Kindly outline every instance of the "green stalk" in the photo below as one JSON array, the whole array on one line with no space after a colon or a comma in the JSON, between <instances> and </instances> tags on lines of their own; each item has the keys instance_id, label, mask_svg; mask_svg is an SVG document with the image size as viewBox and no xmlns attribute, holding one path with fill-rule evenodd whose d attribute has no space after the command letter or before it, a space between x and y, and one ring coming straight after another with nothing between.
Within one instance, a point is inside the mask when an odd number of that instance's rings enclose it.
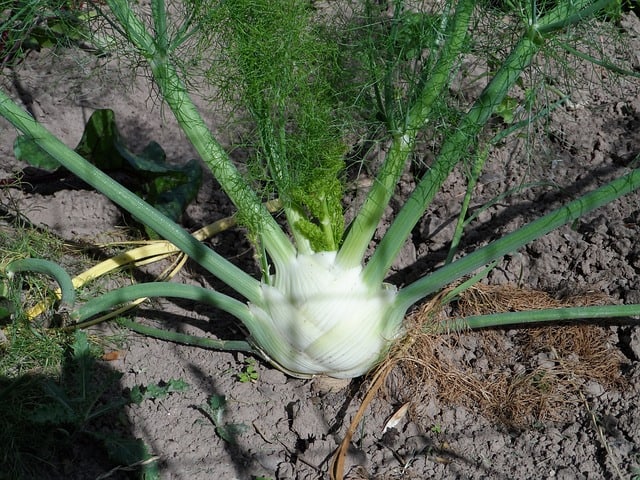
<instances>
[{"instance_id":1,"label":"green stalk","mask_svg":"<svg viewBox=\"0 0 640 480\"><path fill-rule=\"evenodd\" d=\"M13 261L6 266L5 271L10 276L19 272L33 272L45 274L54 278L60 287L61 295L61 307L71 309L75 302L76 295L74 286L71 278L67 272L59 265L49 260L28 258Z\"/></svg>"},{"instance_id":2,"label":"green stalk","mask_svg":"<svg viewBox=\"0 0 640 480\"><path fill-rule=\"evenodd\" d=\"M459 243L462 238L466 224L466 218L473 194L479 177L490 152L490 147L494 144L491 142L487 146L480 151L476 153L470 172L466 175L467 179L467 184L464 198L463 199L448 253L444 263L451 263L458 249Z\"/></svg>"},{"instance_id":3,"label":"green stalk","mask_svg":"<svg viewBox=\"0 0 640 480\"><path fill-rule=\"evenodd\" d=\"M337 263L346 268L352 268L362 263L364 255L394 191L408 157L413 150L415 136L408 134L394 135L390 149L382 166L371 188L363 205L349 228L346 238L338 252Z\"/></svg>"},{"instance_id":4,"label":"green stalk","mask_svg":"<svg viewBox=\"0 0 640 480\"><path fill-rule=\"evenodd\" d=\"M439 334L454 330L475 329L491 327L503 327L513 325L523 325L535 323L581 320L640 316L640 304L630 304L628 305L613 305L546 309L515 312L509 312L486 315L471 316L443 323L438 329Z\"/></svg>"},{"instance_id":5,"label":"green stalk","mask_svg":"<svg viewBox=\"0 0 640 480\"><path fill-rule=\"evenodd\" d=\"M534 116L516 123L495 135L481 151L477 153L470 172L468 175L467 186L460 213L458 217L450 248L445 263L450 263L456 254L459 243L464 233L464 229L473 217L466 218L474 190L487 158L490 152L490 148L496 145L509 135L522 128L529 125L538 119L548 114L566 101L566 97L543 109Z\"/></svg>"},{"instance_id":6,"label":"green stalk","mask_svg":"<svg viewBox=\"0 0 640 480\"><path fill-rule=\"evenodd\" d=\"M229 285L250 301L260 300L259 282L224 258L198 241L185 230L159 212L150 205L102 172L64 144L11 100L4 92L0 90L0 114L25 135L34 140L37 145L54 158L67 169L137 218L144 219L144 223L161 236L169 241L210 272Z\"/></svg>"},{"instance_id":7,"label":"green stalk","mask_svg":"<svg viewBox=\"0 0 640 480\"><path fill-rule=\"evenodd\" d=\"M596 15L605 9L617 0L599 0L595 2L592 0L578 0L576 1L567 1L559 2L557 6L544 17L534 22L532 26L532 31L541 36L565 29L570 26L577 24L587 19Z\"/></svg>"},{"instance_id":8,"label":"green stalk","mask_svg":"<svg viewBox=\"0 0 640 480\"><path fill-rule=\"evenodd\" d=\"M597 58L580 51L573 47L565 43L558 43L559 46L578 58L602 67L618 75L640 78L640 73L636 71L625 69L614 64L606 60Z\"/></svg>"},{"instance_id":9,"label":"green stalk","mask_svg":"<svg viewBox=\"0 0 640 480\"><path fill-rule=\"evenodd\" d=\"M529 64L539 47L526 36L517 45L469 111L463 118L459 126L446 140L435 162L425 175L407 200L383 238L366 267L364 275L369 284L378 284L382 282L401 248L415 226L456 164L462 160L491 115L496 106L500 104L522 72Z\"/></svg>"},{"instance_id":10,"label":"green stalk","mask_svg":"<svg viewBox=\"0 0 640 480\"><path fill-rule=\"evenodd\" d=\"M401 289L397 298L397 304L406 309L419 300L438 291L445 286L485 265L494 261L561 226L571 222L582 216L635 190L640 188L640 169L636 169L624 176L612 181L596 190L581 197L560 208L481 248L466 256L447 265Z\"/></svg>"},{"instance_id":11,"label":"green stalk","mask_svg":"<svg viewBox=\"0 0 640 480\"><path fill-rule=\"evenodd\" d=\"M158 339L195 347L224 351L242 351L261 355L248 342L240 340L222 340L197 336L190 335L178 332L169 331L145 325L140 324L134 321L122 318L117 321L120 325L142 335Z\"/></svg>"},{"instance_id":12,"label":"green stalk","mask_svg":"<svg viewBox=\"0 0 640 480\"><path fill-rule=\"evenodd\" d=\"M159 53L164 56L168 54L169 43L167 26L166 9L164 0L151 0L152 17L154 24L154 30L155 34L154 37L156 46Z\"/></svg>"},{"instance_id":13,"label":"green stalk","mask_svg":"<svg viewBox=\"0 0 640 480\"><path fill-rule=\"evenodd\" d=\"M166 52L162 52L142 22L131 9L130 2L123 0L106 0L109 6L126 33L130 41L148 61L155 81L165 102L169 105L183 131L231 200L240 212L241 216L260 237L276 265L282 264L295 255L295 248L233 163L219 143L214 138L191 99L175 68L170 61ZM152 10L154 14L167 14L158 6ZM157 24L163 25L165 21L155 20ZM155 0L154 3L163 2Z\"/></svg>"},{"instance_id":14,"label":"green stalk","mask_svg":"<svg viewBox=\"0 0 640 480\"><path fill-rule=\"evenodd\" d=\"M370 241L394 192L408 158L413 151L417 133L429 118L435 102L449 83L454 65L464 47L468 28L475 3L473 0L460 0L450 26L446 41L439 58L416 101L409 111L402 131L394 133L392 143L384 163L364 203L353 222L338 254L337 261L345 267L353 267L360 265Z\"/></svg>"},{"instance_id":15,"label":"green stalk","mask_svg":"<svg viewBox=\"0 0 640 480\"><path fill-rule=\"evenodd\" d=\"M583 20L597 13L608 4L610 0L601 0L593 4L588 0L580 0L573 2L562 2L539 21L532 24L504 62L494 77L462 120L455 132L447 138L434 164L426 174L407 200L383 238L365 269L365 280L372 286L383 281L404 243L457 163L462 160L497 106L501 103L522 72L529 64L543 43L543 34L549 34Z\"/></svg>"},{"instance_id":16,"label":"green stalk","mask_svg":"<svg viewBox=\"0 0 640 480\"><path fill-rule=\"evenodd\" d=\"M255 321L247 306L242 302L217 291L198 286L165 282L149 282L119 288L92 299L70 313L69 318L75 322L82 322L113 307L127 303L141 298L162 297L187 299L211 305L232 315L247 324Z\"/></svg>"}]
</instances>

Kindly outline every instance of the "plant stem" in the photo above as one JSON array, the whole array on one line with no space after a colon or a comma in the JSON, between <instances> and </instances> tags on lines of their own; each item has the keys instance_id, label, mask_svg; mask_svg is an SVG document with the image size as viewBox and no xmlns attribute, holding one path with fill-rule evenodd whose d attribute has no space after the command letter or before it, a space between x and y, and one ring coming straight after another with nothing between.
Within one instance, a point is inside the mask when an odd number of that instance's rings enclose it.
<instances>
[{"instance_id":1,"label":"plant stem","mask_svg":"<svg viewBox=\"0 0 640 480\"><path fill-rule=\"evenodd\" d=\"M160 90L162 97L170 107L182 129L224 190L239 211L242 218L264 242L267 250L276 264L282 264L289 258L295 255L295 248L233 163L219 143L214 138L191 99L175 68L170 61L167 53L163 53L156 45L156 41L149 33L142 22L131 10L130 2L123 0L106 0L109 6L127 34L129 40L149 62L154 79ZM162 10L158 6L153 12Z\"/></svg>"},{"instance_id":2,"label":"plant stem","mask_svg":"<svg viewBox=\"0 0 640 480\"><path fill-rule=\"evenodd\" d=\"M49 260L28 258L13 261L6 267L5 272L11 275L20 272L33 272L46 274L54 278L59 285L61 293L60 295L61 307L69 309L73 308L76 296L74 286L71 278L67 272L59 265Z\"/></svg>"},{"instance_id":3,"label":"plant stem","mask_svg":"<svg viewBox=\"0 0 640 480\"><path fill-rule=\"evenodd\" d=\"M533 31L538 34L543 36L558 31L563 30L570 26L580 23L585 20L594 16L604 10L617 0L600 0L593 2L593 0L558 1L557 6L541 19L537 19L531 26Z\"/></svg>"},{"instance_id":4,"label":"plant stem","mask_svg":"<svg viewBox=\"0 0 640 480\"><path fill-rule=\"evenodd\" d=\"M259 282L224 258L198 241L186 231L134 194L80 156L64 144L11 100L4 91L0 91L0 114L24 134L34 140L37 145L54 158L67 169L137 218L142 219L146 225L173 244L214 275L233 287L239 293L250 301L257 301L260 297Z\"/></svg>"},{"instance_id":5,"label":"plant stem","mask_svg":"<svg viewBox=\"0 0 640 480\"><path fill-rule=\"evenodd\" d=\"M260 355L248 342L240 340L222 340L189 335L182 333L169 331L145 325L140 324L134 321L122 318L118 320L119 324L131 330L143 335L158 339L195 347L224 351L241 351L248 352Z\"/></svg>"},{"instance_id":6,"label":"plant stem","mask_svg":"<svg viewBox=\"0 0 640 480\"><path fill-rule=\"evenodd\" d=\"M610 0L601 0L592 4L590 0L578 0L574 2L561 2L545 16L527 27L526 32L472 107L462 120L456 131L447 138L436 160L407 200L383 238L365 269L365 280L370 284L376 284L383 281L404 243L457 163L465 157L495 108L501 103L513 85L544 43L544 37L594 15L606 7Z\"/></svg>"},{"instance_id":7,"label":"plant stem","mask_svg":"<svg viewBox=\"0 0 640 480\"><path fill-rule=\"evenodd\" d=\"M141 298L159 297L178 298L209 304L229 313L243 322L249 324L253 321L253 317L246 305L240 301L214 290L192 285L164 282L150 282L139 284L131 285L108 292L87 302L69 315L70 320L77 322L82 322L91 317L119 305Z\"/></svg>"},{"instance_id":8,"label":"plant stem","mask_svg":"<svg viewBox=\"0 0 640 480\"><path fill-rule=\"evenodd\" d=\"M489 263L499 259L508 253L513 252L530 242L561 226L571 222L584 215L620 197L640 188L640 169L637 169L593 191L497 240L496 240L466 256L447 265L401 289L396 300L403 308L407 308L421 299L436 292L445 286L458 279Z\"/></svg>"},{"instance_id":9,"label":"plant stem","mask_svg":"<svg viewBox=\"0 0 640 480\"><path fill-rule=\"evenodd\" d=\"M533 116L514 124L495 135L482 150L477 152L470 172L467 176L467 186L465 194L458 217L450 248L445 263L450 263L453 259L455 255L465 227L473 217L467 219L467 214L470 204L475 186L490 152L490 148L494 146L511 134L524 127L529 125L538 119L548 114L566 101L566 97L539 111Z\"/></svg>"},{"instance_id":10,"label":"plant stem","mask_svg":"<svg viewBox=\"0 0 640 480\"><path fill-rule=\"evenodd\" d=\"M167 14L164 0L152 0L151 3L153 23L154 23L155 40L155 44L160 55L165 56L168 54L169 43L167 25Z\"/></svg>"},{"instance_id":11,"label":"plant stem","mask_svg":"<svg viewBox=\"0 0 640 480\"><path fill-rule=\"evenodd\" d=\"M522 325L534 323L595 319L640 316L640 304L629 304L627 305L616 305L558 308L501 313L486 315L471 316L442 323L437 331L441 333L454 330L474 329L515 325Z\"/></svg>"},{"instance_id":12,"label":"plant stem","mask_svg":"<svg viewBox=\"0 0 640 480\"><path fill-rule=\"evenodd\" d=\"M469 173L466 175L467 179L467 185L465 195L462 202L460 212L458 216L450 247L445 263L451 263L457 251L458 246L464 232L465 223L466 217L475 188L485 163L489 155L489 146L477 152L476 152L474 160Z\"/></svg>"},{"instance_id":13,"label":"plant stem","mask_svg":"<svg viewBox=\"0 0 640 480\"><path fill-rule=\"evenodd\" d=\"M640 78L640 72L626 69L606 60L594 57L586 53L582 52L571 46L565 43L558 43L559 46L578 58L602 67L618 75Z\"/></svg>"},{"instance_id":14,"label":"plant stem","mask_svg":"<svg viewBox=\"0 0 640 480\"><path fill-rule=\"evenodd\" d=\"M465 45L467 31L475 3L473 0L460 0L447 36L447 40L435 65L415 102L408 112L404 126L400 132L394 132L391 146L384 163L361 209L353 222L338 254L337 261L345 267L353 267L360 264L385 210L394 192L408 158L414 148L416 135L428 120L435 102L449 83L454 65ZM423 77L428 72L422 72Z\"/></svg>"},{"instance_id":15,"label":"plant stem","mask_svg":"<svg viewBox=\"0 0 640 480\"><path fill-rule=\"evenodd\" d=\"M382 282L401 248L413 229L456 164L466 156L471 146L493 112L496 106L500 104L521 73L529 64L539 47L527 37L523 37L519 42L469 111L463 118L459 126L445 141L435 162L426 173L407 200L383 238L365 269L365 276L370 284Z\"/></svg>"}]
</instances>

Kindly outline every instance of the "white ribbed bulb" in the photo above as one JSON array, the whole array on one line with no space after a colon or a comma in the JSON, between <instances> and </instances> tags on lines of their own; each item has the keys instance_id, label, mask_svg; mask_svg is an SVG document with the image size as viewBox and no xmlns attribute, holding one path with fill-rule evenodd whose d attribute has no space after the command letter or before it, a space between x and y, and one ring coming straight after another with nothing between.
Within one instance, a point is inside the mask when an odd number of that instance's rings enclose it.
<instances>
[{"instance_id":1,"label":"white ribbed bulb","mask_svg":"<svg viewBox=\"0 0 640 480\"><path fill-rule=\"evenodd\" d=\"M303 377L323 374L338 378L351 378L364 374L376 365L389 346L400 334L403 315L394 305L397 290L393 286L383 285L373 291L362 280L362 267L345 269L336 264L336 252L322 252L308 255L298 255L274 275L269 285L262 284L262 302L248 305L256 320L250 331L253 340L271 360L290 374Z\"/></svg>"}]
</instances>

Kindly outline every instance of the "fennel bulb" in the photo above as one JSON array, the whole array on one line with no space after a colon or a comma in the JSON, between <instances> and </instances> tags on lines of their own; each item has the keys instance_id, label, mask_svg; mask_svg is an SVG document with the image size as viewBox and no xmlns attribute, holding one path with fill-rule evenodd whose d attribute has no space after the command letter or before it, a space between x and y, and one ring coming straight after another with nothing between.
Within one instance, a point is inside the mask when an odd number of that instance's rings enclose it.
<instances>
[{"instance_id":1,"label":"fennel bulb","mask_svg":"<svg viewBox=\"0 0 640 480\"><path fill-rule=\"evenodd\" d=\"M261 286L261 300L248 305L255 319L248 327L254 344L275 364L294 376L305 377L322 374L338 378L351 378L364 374L374 366L387 351L392 342L401 335L404 311L395 304L397 289L387 283L373 289L363 281L361 266L344 268L336 260L336 252L309 253L294 256Z\"/></svg>"}]
</instances>

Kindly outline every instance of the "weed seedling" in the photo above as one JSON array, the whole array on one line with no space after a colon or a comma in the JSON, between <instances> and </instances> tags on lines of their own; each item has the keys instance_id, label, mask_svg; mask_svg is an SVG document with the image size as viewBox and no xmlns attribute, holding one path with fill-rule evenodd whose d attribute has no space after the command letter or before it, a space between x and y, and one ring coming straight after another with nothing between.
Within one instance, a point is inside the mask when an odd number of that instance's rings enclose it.
<instances>
[{"instance_id":1,"label":"weed seedling","mask_svg":"<svg viewBox=\"0 0 640 480\"><path fill-rule=\"evenodd\" d=\"M242 383L255 383L259 378L259 373L256 368L256 362L254 358L250 358L244 361L244 367L241 372L237 374L238 380Z\"/></svg>"},{"instance_id":2,"label":"weed seedling","mask_svg":"<svg viewBox=\"0 0 640 480\"><path fill-rule=\"evenodd\" d=\"M198 410L206 416L214 425L216 434L223 440L228 443L233 444L237 443L237 437L247 431L249 427L245 424L241 423L228 423L224 421L224 418L227 407L226 397L223 395L212 395L209 399L208 403L199 407Z\"/></svg>"},{"instance_id":3,"label":"weed seedling","mask_svg":"<svg viewBox=\"0 0 640 480\"><path fill-rule=\"evenodd\" d=\"M128 466L138 465L147 480L158 478L157 466L146 445L140 440L126 437L119 433L106 432L97 425L104 423L104 419L116 416L131 401L128 397L111 392L121 377L121 373L103 369L96 360L96 353L89 342L86 332L78 331L73 335L69 354L60 361L62 373L58 378L53 376L53 370L47 375L19 375L11 378L4 375L0 377L0 402L9 407L0 420L0 440L4 453L3 465L8 465L11 472L11 478L39 478L46 471L57 468L57 463L88 441L103 448L112 464ZM15 336L11 340L9 350L18 348ZM39 462L26 462L28 458L36 458Z\"/></svg>"},{"instance_id":4,"label":"weed seedling","mask_svg":"<svg viewBox=\"0 0 640 480\"><path fill-rule=\"evenodd\" d=\"M139 404L146 399L153 399L153 400L167 397L170 393L179 392L183 392L187 390L189 386L183 379L171 379L167 382L160 382L156 384L152 384L147 386L136 386L131 389L130 396L132 402Z\"/></svg>"}]
</instances>

